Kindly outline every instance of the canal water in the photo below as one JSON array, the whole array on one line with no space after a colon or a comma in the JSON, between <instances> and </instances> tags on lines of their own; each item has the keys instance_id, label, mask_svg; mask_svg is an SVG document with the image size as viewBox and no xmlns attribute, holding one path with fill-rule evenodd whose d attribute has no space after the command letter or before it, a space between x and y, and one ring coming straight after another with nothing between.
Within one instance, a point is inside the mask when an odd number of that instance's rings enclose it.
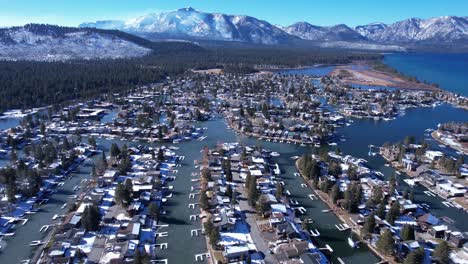
<instances>
[{"instance_id":1,"label":"canal water","mask_svg":"<svg viewBox=\"0 0 468 264\"><path fill-rule=\"evenodd\" d=\"M352 125L338 129L338 133L342 134L346 138L346 142L339 142L338 146L343 153L357 157L366 159L370 168L381 171L387 178L394 173L394 169L386 166L387 162L379 155L373 156L368 155L370 144L380 146L386 142L390 142L394 143L403 140L405 136L415 136L417 141L425 139L436 149L449 153L454 156L458 155L451 149L438 147L437 142L432 140L430 136L425 136L425 129L429 128L436 129L439 123L454 121L468 121L468 111L447 105L443 105L433 108L415 108L407 110L405 116L399 117L391 121L376 121L368 119L355 119ZM442 204L443 199L429 196L423 193L427 188L418 185L415 189L415 199L417 202L426 203L431 207L431 212L440 217L447 216L456 221L453 225L447 224L462 231L468 231L468 223L460 219L466 219L467 215L464 211L453 207L449 208ZM398 176L399 190L403 190L409 186L403 181L404 175Z\"/></svg>"},{"instance_id":2,"label":"canal water","mask_svg":"<svg viewBox=\"0 0 468 264\"><path fill-rule=\"evenodd\" d=\"M198 178L191 176L192 172L198 172L194 165L194 160L198 160L202 157L200 150L205 146L213 146L219 141L214 135L216 130L212 126L214 122L198 123L207 127L209 129L204 131L208 138L203 141L192 140L173 145L179 148L175 153L186 157L180 164L183 166L175 169L179 172L173 175L177 178L167 184L173 186L172 195L165 204L166 215L161 216L160 225L169 225L166 227L161 227L157 232L168 232L168 236L157 239L156 243L167 243L168 247L159 251L157 254L158 259L168 259L168 263L195 263L195 255L207 252L206 241L203 235L191 237L191 230L197 229L201 229L201 222L190 220L190 215L200 214L199 208L189 209L189 203L198 203L198 196L194 199L189 198L189 193L195 193L198 191L191 191L191 187L198 185L190 180ZM111 141L104 139L97 138L99 148L108 152L112 143L116 143L120 146L127 144L128 146L147 145L157 147L159 143L154 143L114 140Z\"/></svg>"},{"instance_id":3,"label":"canal water","mask_svg":"<svg viewBox=\"0 0 468 264\"><path fill-rule=\"evenodd\" d=\"M429 128L436 129L438 124L455 121L456 122L468 122L468 111L444 104L440 106L427 108L412 108L407 110L404 116L397 117L396 120L388 121L365 119L353 119L354 123L350 125L338 129L337 132L345 137L346 142L338 142L338 146L345 155L349 155L360 158L366 159L370 168L381 171L387 178L394 173L395 169L385 166L386 162L381 156L368 156L369 149L369 145L381 146L386 142L395 142L402 141L407 136L414 136L418 141L424 139L430 143L432 148L456 157L458 154L450 148L440 148L437 142L432 140L430 135L425 135L425 130ZM440 217L447 216L456 221L454 224L443 223L452 228L455 228L461 231L468 231L468 223L459 219L466 219L467 215L464 211L453 207L447 207L442 204L443 199L439 197L432 197L424 194L425 188L418 185L415 189L415 198L417 202L426 203L431 207L431 212ZM296 70L293 74L320 75L321 71L314 68ZM398 176L399 190L403 190L409 186L404 181L405 175ZM290 73L290 71L286 71L282 73Z\"/></svg>"},{"instance_id":4,"label":"canal water","mask_svg":"<svg viewBox=\"0 0 468 264\"><path fill-rule=\"evenodd\" d=\"M0 254L0 263L18 263L22 260L31 258L33 253L34 248L29 246L30 242L34 240L44 240L49 232L39 232L40 228L45 225L49 225L56 221L52 220L54 215L61 215L66 213L67 208L62 208L63 204L70 200L69 195L73 195L79 192L73 190L76 186L80 186L82 179L89 179L91 174L92 161L96 156L86 160L79 168L79 172L71 173L71 178L65 181L64 185L60 187L57 187L57 192L49 197L49 201L40 208L40 211L32 215L26 215L25 218L29 219L25 225L18 224L14 230L15 236L4 238L6 246ZM48 231L53 230L50 227Z\"/></svg>"}]
</instances>

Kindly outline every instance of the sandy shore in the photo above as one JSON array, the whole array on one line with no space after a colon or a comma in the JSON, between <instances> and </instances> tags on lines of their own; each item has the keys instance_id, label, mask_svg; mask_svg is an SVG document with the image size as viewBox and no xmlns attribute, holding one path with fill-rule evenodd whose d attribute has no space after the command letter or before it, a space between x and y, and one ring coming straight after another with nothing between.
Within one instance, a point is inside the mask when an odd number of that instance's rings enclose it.
<instances>
[{"instance_id":1,"label":"sandy shore","mask_svg":"<svg viewBox=\"0 0 468 264\"><path fill-rule=\"evenodd\" d=\"M440 91L441 89L431 85L426 84L413 81L406 80L396 75L387 72L379 71L372 69L370 65L364 64L360 64L361 67L355 67L352 65L344 65L338 66L330 73L330 77L331 76L339 77L345 84L351 85L352 84L357 85L376 86L396 88L405 89L422 90L433 91Z\"/></svg>"}]
</instances>

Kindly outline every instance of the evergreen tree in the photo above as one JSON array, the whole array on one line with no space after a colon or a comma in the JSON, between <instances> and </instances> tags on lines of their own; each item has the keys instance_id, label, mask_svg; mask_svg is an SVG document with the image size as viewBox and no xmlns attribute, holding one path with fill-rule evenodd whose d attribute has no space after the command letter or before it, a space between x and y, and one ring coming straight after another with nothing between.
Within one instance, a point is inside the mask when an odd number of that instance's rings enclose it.
<instances>
[{"instance_id":1,"label":"evergreen tree","mask_svg":"<svg viewBox=\"0 0 468 264\"><path fill-rule=\"evenodd\" d=\"M40 133L43 135L45 135L46 129L45 125L42 121L40 124Z\"/></svg>"},{"instance_id":2,"label":"evergreen tree","mask_svg":"<svg viewBox=\"0 0 468 264\"><path fill-rule=\"evenodd\" d=\"M96 138L92 136L88 137L88 142L91 146L95 148L97 145Z\"/></svg>"},{"instance_id":3,"label":"evergreen tree","mask_svg":"<svg viewBox=\"0 0 468 264\"><path fill-rule=\"evenodd\" d=\"M338 184L335 183L332 188L330 192L330 198L334 204L336 204L339 198L340 192Z\"/></svg>"},{"instance_id":4,"label":"evergreen tree","mask_svg":"<svg viewBox=\"0 0 468 264\"><path fill-rule=\"evenodd\" d=\"M275 196L278 201L280 201L283 194L284 188L282 184L278 183L277 182L276 187Z\"/></svg>"},{"instance_id":5,"label":"evergreen tree","mask_svg":"<svg viewBox=\"0 0 468 264\"><path fill-rule=\"evenodd\" d=\"M125 184L119 183L118 183L115 190L115 194L114 198L116 203L124 207L126 207L130 204L131 200L131 193ZM126 183L128 181L127 179Z\"/></svg>"},{"instance_id":6,"label":"evergreen tree","mask_svg":"<svg viewBox=\"0 0 468 264\"><path fill-rule=\"evenodd\" d=\"M101 160L104 170L107 169L108 165L106 156L104 151L103 150Z\"/></svg>"},{"instance_id":7,"label":"evergreen tree","mask_svg":"<svg viewBox=\"0 0 468 264\"><path fill-rule=\"evenodd\" d=\"M137 248L135 251L134 260L134 264L149 264L151 263L151 259L149 255L146 252L144 248L140 249L141 248Z\"/></svg>"},{"instance_id":8,"label":"evergreen tree","mask_svg":"<svg viewBox=\"0 0 468 264\"><path fill-rule=\"evenodd\" d=\"M363 232L366 236L371 234L374 232L376 225L375 217L375 213L373 212L371 212L371 213L366 220L362 228Z\"/></svg>"},{"instance_id":9,"label":"evergreen tree","mask_svg":"<svg viewBox=\"0 0 468 264\"><path fill-rule=\"evenodd\" d=\"M262 215L266 213L268 211L269 207L267 203L266 198L263 196L262 195L258 201L257 200L256 206L256 210L258 214Z\"/></svg>"},{"instance_id":10,"label":"evergreen tree","mask_svg":"<svg viewBox=\"0 0 468 264\"><path fill-rule=\"evenodd\" d=\"M256 181L255 177L251 177L251 178L250 182L248 186L249 186L247 190L248 202L250 206L254 206L259 196L259 192L257 188Z\"/></svg>"},{"instance_id":11,"label":"evergreen tree","mask_svg":"<svg viewBox=\"0 0 468 264\"><path fill-rule=\"evenodd\" d=\"M394 241L392 233L387 228L376 243L377 248L383 253L387 255L391 255L393 252L394 245L395 241Z\"/></svg>"},{"instance_id":12,"label":"evergreen tree","mask_svg":"<svg viewBox=\"0 0 468 264\"><path fill-rule=\"evenodd\" d=\"M208 198L206 193L207 192L202 190L200 194L199 200L199 204L202 209L206 211L210 209L210 206Z\"/></svg>"},{"instance_id":13,"label":"evergreen tree","mask_svg":"<svg viewBox=\"0 0 468 264\"><path fill-rule=\"evenodd\" d=\"M389 179L389 195L392 196L395 194L396 184L396 178L394 174L392 174Z\"/></svg>"},{"instance_id":14,"label":"evergreen tree","mask_svg":"<svg viewBox=\"0 0 468 264\"><path fill-rule=\"evenodd\" d=\"M400 235L403 241L412 240L416 239L415 238L414 230L412 226L410 225L404 225L401 230L400 233L401 231Z\"/></svg>"},{"instance_id":15,"label":"evergreen tree","mask_svg":"<svg viewBox=\"0 0 468 264\"><path fill-rule=\"evenodd\" d=\"M414 188L412 188L409 194L409 195L408 199L413 202L415 201L414 195L415 197Z\"/></svg>"},{"instance_id":16,"label":"evergreen tree","mask_svg":"<svg viewBox=\"0 0 468 264\"><path fill-rule=\"evenodd\" d=\"M220 239L220 235L219 230L217 227L213 227L210 233L209 234L209 238L211 246L215 248L217 245Z\"/></svg>"},{"instance_id":17,"label":"evergreen tree","mask_svg":"<svg viewBox=\"0 0 468 264\"><path fill-rule=\"evenodd\" d=\"M160 214L160 210L159 205L155 202L151 202L148 207L148 213L150 217L158 223L159 221Z\"/></svg>"},{"instance_id":18,"label":"evergreen tree","mask_svg":"<svg viewBox=\"0 0 468 264\"><path fill-rule=\"evenodd\" d=\"M449 247L447 242L445 241L441 241L436 247L433 252L432 254L434 259L438 261L436 262L443 264L447 264L450 262L449 251Z\"/></svg>"},{"instance_id":19,"label":"evergreen tree","mask_svg":"<svg viewBox=\"0 0 468 264\"><path fill-rule=\"evenodd\" d=\"M159 148L157 158L158 161L160 162L164 161L165 157L164 156L164 152L162 148Z\"/></svg>"},{"instance_id":20,"label":"evergreen tree","mask_svg":"<svg viewBox=\"0 0 468 264\"><path fill-rule=\"evenodd\" d=\"M377 215L380 219L384 219L385 215L386 200L384 199L382 199L377 210Z\"/></svg>"},{"instance_id":21,"label":"evergreen tree","mask_svg":"<svg viewBox=\"0 0 468 264\"><path fill-rule=\"evenodd\" d=\"M113 158L118 158L116 157L120 154L120 150L117 144L116 143L112 143L110 150L110 156Z\"/></svg>"},{"instance_id":22,"label":"evergreen tree","mask_svg":"<svg viewBox=\"0 0 468 264\"><path fill-rule=\"evenodd\" d=\"M424 257L424 250L421 246L421 248L414 250L408 254L403 262L403 264L419 264L423 263Z\"/></svg>"},{"instance_id":23,"label":"evergreen tree","mask_svg":"<svg viewBox=\"0 0 468 264\"><path fill-rule=\"evenodd\" d=\"M230 201L231 205L235 205L237 202L236 197L236 193L237 192L233 191L231 197L230 196Z\"/></svg>"},{"instance_id":24,"label":"evergreen tree","mask_svg":"<svg viewBox=\"0 0 468 264\"><path fill-rule=\"evenodd\" d=\"M400 216L400 206L398 201L395 201L392 205L388 213L387 212L386 220L392 225L394 224L396 219Z\"/></svg>"},{"instance_id":25,"label":"evergreen tree","mask_svg":"<svg viewBox=\"0 0 468 264\"><path fill-rule=\"evenodd\" d=\"M81 222L86 231L96 231L99 229L100 215L99 208L95 205L88 205L84 210L82 215Z\"/></svg>"},{"instance_id":26,"label":"evergreen tree","mask_svg":"<svg viewBox=\"0 0 468 264\"><path fill-rule=\"evenodd\" d=\"M231 186L232 185L227 185L226 190L224 194L225 196L230 197L232 196L233 190Z\"/></svg>"}]
</instances>

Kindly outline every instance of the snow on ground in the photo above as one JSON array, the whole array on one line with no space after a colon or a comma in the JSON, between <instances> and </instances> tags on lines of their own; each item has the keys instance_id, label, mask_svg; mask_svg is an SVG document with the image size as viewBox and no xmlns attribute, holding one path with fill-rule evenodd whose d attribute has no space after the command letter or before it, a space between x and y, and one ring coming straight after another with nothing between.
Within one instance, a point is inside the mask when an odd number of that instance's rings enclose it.
<instances>
[{"instance_id":1,"label":"snow on ground","mask_svg":"<svg viewBox=\"0 0 468 264\"><path fill-rule=\"evenodd\" d=\"M43 36L35 34L24 29L9 34L15 42L14 44L0 43L0 60L23 60L46 61L61 61L73 59L113 59L133 57L139 57L148 54L151 50L129 41L112 36L104 34L81 32L69 33L62 37Z\"/></svg>"},{"instance_id":2,"label":"snow on ground","mask_svg":"<svg viewBox=\"0 0 468 264\"><path fill-rule=\"evenodd\" d=\"M256 247L250 235L249 229L246 223L240 222L236 222L235 226L233 230L229 232L220 232L220 244L226 246L245 246L249 247L250 250L256 250Z\"/></svg>"},{"instance_id":3,"label":"snow on ground","mask_svg":"<svg viewBox=\"0 0 468 264\"><path fill-rule=\"evenodd\" d=\"M84 243L79 245L78 244L78 248L82 250L85 254L89 254L91 252L92 248L93 245L96 238L96 236L94 235L89 234L85 236L82 239Z\"/></svg>"}]
</instances>

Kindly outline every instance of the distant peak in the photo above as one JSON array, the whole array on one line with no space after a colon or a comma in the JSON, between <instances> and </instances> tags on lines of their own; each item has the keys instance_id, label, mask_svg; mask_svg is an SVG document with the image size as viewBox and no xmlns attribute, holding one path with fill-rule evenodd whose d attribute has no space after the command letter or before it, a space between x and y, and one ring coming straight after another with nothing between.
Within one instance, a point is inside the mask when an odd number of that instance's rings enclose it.
<instances>
[{"instance_id":1,"label":"distant peak","mask_svg":"<svg viewBox=\"0 0 468 264\"><path fill-rule=\"evenodd\" d=\"M186 8L181 8L176 11L191 12L193 12L198 11L191 7L184 7Z\"/></svg>"}]
</instances>

